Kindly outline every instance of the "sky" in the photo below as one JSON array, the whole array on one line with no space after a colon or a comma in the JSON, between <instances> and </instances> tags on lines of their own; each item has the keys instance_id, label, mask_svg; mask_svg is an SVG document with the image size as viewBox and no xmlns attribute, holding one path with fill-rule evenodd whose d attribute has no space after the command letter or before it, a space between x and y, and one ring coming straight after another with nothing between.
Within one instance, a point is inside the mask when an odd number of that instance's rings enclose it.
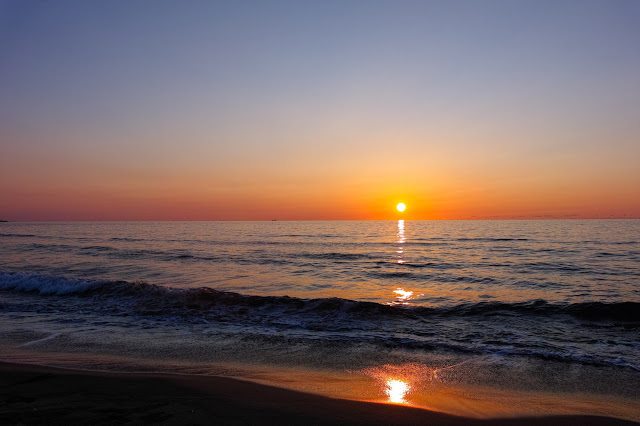
<instances>
[{"instance_id":1,"label":"sky","mask_svg":"<svg viewBox=\"0 0 640 426\"><path fill-rule=\"evenodd\" d=\"M64 1L0 0L0 219L20 221L131 220L297 220L619 218L640 218L640 2L633 0L378 1L374 0L166 1ZM394 208L401 201L408 209L400 215Z\"/></svg>"}]
</instances>

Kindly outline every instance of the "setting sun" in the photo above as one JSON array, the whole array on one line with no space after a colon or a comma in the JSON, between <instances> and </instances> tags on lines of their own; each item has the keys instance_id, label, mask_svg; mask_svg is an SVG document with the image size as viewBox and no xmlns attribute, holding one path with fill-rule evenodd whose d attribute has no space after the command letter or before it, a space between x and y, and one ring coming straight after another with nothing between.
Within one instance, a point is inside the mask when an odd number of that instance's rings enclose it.
<instances>
[{"instance_id":1,"label":"setting sun","mask_svg":"<svg viewBox=\"0 0 640 426\"><path fill-rule=\"evenodd\" d=\"M396 207L399 212L404 212L406 208L406 205L403 203L398 203Z\"/></svg>"}]
</instances>

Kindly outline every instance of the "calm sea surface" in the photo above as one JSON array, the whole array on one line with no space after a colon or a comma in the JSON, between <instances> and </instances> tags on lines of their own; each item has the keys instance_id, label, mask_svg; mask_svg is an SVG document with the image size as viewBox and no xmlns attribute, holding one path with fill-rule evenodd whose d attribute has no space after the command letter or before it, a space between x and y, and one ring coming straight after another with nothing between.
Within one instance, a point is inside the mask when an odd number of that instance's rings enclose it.
<instances>
[{"instance_id":1,"label":"calm sea surface","mask_svg":"<svg viewBox=\"0 0 640 426\"><path fill-rule=\"evenodd\" d=\"M0 223L0 336L4 359L19 350L44 357L63 354L103 354L123 359L170 360L177 362L233 362L350 371L383 364L418 363L429 365L455 365L448 379L519 387L640 396L640 220L553 220L545 221L254 222L60 223Z\"/></svg>"}]
</instances>

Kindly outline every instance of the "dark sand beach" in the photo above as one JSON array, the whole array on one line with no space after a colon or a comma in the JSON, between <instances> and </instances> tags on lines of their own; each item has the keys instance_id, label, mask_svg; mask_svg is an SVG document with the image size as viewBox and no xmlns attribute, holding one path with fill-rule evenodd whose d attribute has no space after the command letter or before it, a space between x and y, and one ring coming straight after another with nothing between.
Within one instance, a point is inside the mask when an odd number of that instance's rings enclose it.
<instances>
[{"instance_id":1,"label":"dark sand beach","mask_svg":"<svg viewBox=\"0 0 640 426\"><path fill-rule=\"evenodd\" d=\"M633 425L638 423L612 418L593 416L555 416L500 419L472 419L404 406L335 399L277 388L230 378L163 374L123 374L70 370L28 365L0 363L0 423L5 424L415 424L450 425Z\"/></svg>"}]
</instances>

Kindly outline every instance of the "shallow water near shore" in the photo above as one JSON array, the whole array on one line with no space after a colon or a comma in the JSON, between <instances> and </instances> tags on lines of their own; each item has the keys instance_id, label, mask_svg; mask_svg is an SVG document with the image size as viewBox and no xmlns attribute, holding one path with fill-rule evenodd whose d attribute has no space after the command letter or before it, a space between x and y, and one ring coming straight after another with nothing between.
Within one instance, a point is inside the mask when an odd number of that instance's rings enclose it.
<instances>
[{"instance_id":1,"label":"shallow water near shore","mask_svg":"<svg viewBox=\"0 0 640 426\"><path fill-rule=\"evenodd\" d=\"M7 361L115 371L168 371L189 374L222 374L343 398L395 402L478 417L540 413L577 413L600 414L640 420L640 227L640 220L477 221L399 222L264 222L1 224L0 235L0 356Z\"/></svg>"}]
</instances>

